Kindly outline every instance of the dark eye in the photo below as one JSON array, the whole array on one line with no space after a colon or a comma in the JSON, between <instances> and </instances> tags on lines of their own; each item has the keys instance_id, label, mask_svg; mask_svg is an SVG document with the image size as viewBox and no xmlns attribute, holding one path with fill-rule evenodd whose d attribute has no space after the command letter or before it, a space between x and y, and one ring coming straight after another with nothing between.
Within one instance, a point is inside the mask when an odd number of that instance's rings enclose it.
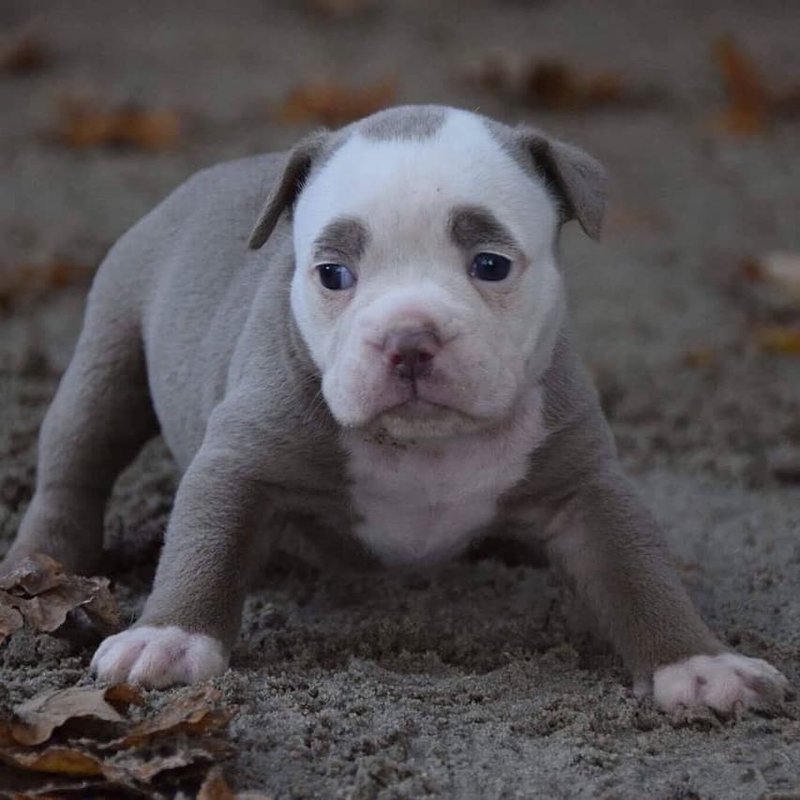
<instances>
[{"instance_id":1,"label":"dark eye","mask_svg":"<svg viewBox=\"0 0 800 800\"><path fill-rule=\"evenodd\" d=\"M492 253L485 252L477 254L473 260L470 270L471 276L483 281L500 281L505 279L509 274L511 267L511 260L504 256Z\"/></svg>"},{"instance_id":2,"label":"dark eye","mask_svg":"<svg viewBox=\"0 0 800 800\"><path fill-rule=\"evenodd\" d=\"M355 284L356 278L349 268L343 265L330 263L331 264L321 264L317 268L321 284L327 289L334 291L342 290L350 288Z\"/></svg>"}]
</instances>

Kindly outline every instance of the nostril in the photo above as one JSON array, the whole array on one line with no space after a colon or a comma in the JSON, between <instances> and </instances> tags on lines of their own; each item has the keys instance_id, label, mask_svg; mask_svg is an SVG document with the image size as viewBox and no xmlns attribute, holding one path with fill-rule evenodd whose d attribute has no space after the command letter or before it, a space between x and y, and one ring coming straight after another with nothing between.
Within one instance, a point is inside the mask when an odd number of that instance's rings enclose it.
<instances>
[{"instance_id":1,"label":"nostril","mask_svg":"<svg viewBox=\"0 0 800 800\"><path fill-rule=\"evenodd\" d=\"M440 348L439 340L435 333L426 329L420 331L409 331L393 332L387 336L384 345L388 363L395 375L405 380L415 380L431 372L432 367L431 363Z\"/></svg>"}]
</instances>

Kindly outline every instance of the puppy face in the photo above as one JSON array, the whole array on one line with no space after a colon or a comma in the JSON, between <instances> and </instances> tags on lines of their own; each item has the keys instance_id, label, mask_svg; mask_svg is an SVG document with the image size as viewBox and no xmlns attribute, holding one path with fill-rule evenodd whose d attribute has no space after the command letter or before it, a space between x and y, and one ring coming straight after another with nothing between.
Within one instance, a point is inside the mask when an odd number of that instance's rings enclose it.
<instances>
[{"instance_id":1,"label":"puppy face","mask_svg":"<svg viewBox=\"0 0 800 800\"><path fill-rule=\"evenodd\" d=\"M396 438L441 437L493 425L510 415L521 393L547 365L563 309L563 290L553 251L559 219L557 206L542 181L523 169L478 116L450 109L436 130L421 138L383 138L367 135L357 127L303 187L294 210L295 273L291 289L291 304L298 326L322 377L322 392L334 416L344 427L385 429Z\"/></svg>"}]
</instances>

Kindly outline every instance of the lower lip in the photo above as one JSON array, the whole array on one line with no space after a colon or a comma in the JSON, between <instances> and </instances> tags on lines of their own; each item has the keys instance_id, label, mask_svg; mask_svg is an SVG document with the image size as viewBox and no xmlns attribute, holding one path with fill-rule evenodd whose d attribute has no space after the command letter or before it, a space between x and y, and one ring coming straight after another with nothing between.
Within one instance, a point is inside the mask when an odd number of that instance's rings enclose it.
<instances>
[{"instance_id":1,"label":"lower lip","mask_svg":"<svg viewBox=\"0 0 800 800\"><path fill-rule=\"evenodd\" d=\"M408 419L429 418L441 413L454 410L445 406L416 398L392 407L382 413Z\"/></svg>"}]
</instances>

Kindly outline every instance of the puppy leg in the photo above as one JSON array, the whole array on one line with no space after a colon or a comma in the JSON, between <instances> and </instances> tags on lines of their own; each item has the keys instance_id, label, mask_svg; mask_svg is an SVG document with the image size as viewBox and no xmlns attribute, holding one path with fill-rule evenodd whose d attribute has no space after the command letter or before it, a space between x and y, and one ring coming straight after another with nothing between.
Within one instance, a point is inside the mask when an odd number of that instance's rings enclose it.
<instances>
[{"instance_id":1,"label":"puppy leg","mask_svg":"<svg viewBox=\"0 0 800 800\"><path fill-rule=\"evenodd\" d=\"M606 473L589 481L559 507L546 528L546 545L549 557L567 574L581 600L595 614L601 628L633 674L635 690L641 695L652 690L657 704L667 711L681 706L706 705L724 713L739 705L746 707L768 706L781 699L788 686L786 679L766 662L729 652L700 619L670 562L655 522L620 474Z\"/></svg>"},{"instance_id":2,"label":"puppy leg","mask_svg":"<svg viewBox=\"0 0 800 800\"><path fill-rule=\"evenodd\" d=\"M86 574L98 568L102 551L104 506L115 479L147 440L157 433L158 425L151 405L138 326L126 322L116 308L120 301L115 299L98 302L96 287L90 296L84 327L72 360L62 380L41 428L35 493L23 519L15 541L0 566L2 572L32 552L42 551L62 562L67 569ZM102 275L97 281L102 290L105 281Z\"/></svg>"},{"instance_id":3,"label":"puppy leg","mask_svg":"<svg viewBox=\"0 0 800 800\"><path fill-rule=\"evenodd\" d=\"M106 639L96 653L91 666L98 679L114 682L135 682L152 688L194 682L221 673L227 666L230 650L237 635L253 557L253 534L263 521L266 486L259 480L257 468L247 467L248 452L253 434L238 435L215 422L213 414L206 439L180 483L151 594L140 619L132 629Z\"/></svg>"}]
</instances>

